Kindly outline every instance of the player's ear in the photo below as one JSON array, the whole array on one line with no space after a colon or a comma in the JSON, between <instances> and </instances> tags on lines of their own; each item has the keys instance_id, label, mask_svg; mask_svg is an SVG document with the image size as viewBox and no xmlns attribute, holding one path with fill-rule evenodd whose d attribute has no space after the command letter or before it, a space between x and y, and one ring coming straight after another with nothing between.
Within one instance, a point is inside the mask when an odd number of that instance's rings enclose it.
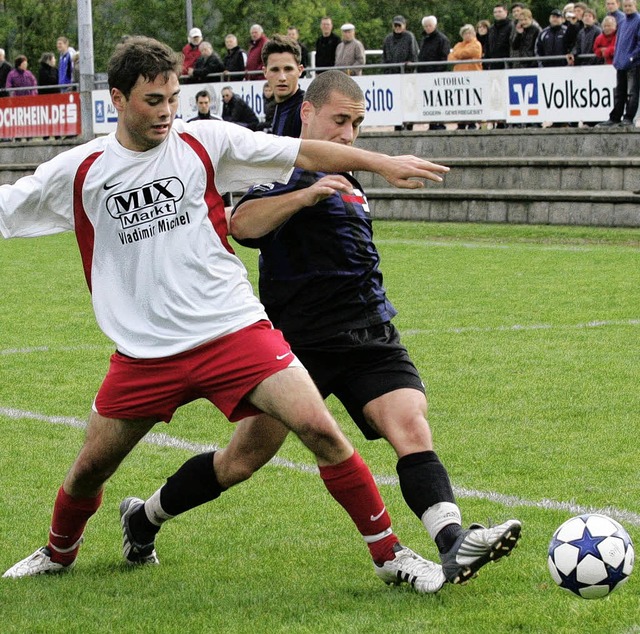
<instances>
[{"instance_id":1,"label":"player's ear","mask_svg":"<svg viewBox=\"0 0 640 634\"><path fill-rule=\"evenodd\" d=\"M111 88L111 99L114 106L119 111L123 109L126 101L126 98L122 92L117 88Z\"/></svg>"},{"instance_id":2,"label":"player's ear","mask_svg":"<svg viewBox=\"0 0 640 634\"><path fill-rule=\"evenodd\" d=\"M303 101L301 106L300 115L302 123L307 124L309 123L310 118L315 110L311 102L307 101Z\"/></svg>"}]
</instances>

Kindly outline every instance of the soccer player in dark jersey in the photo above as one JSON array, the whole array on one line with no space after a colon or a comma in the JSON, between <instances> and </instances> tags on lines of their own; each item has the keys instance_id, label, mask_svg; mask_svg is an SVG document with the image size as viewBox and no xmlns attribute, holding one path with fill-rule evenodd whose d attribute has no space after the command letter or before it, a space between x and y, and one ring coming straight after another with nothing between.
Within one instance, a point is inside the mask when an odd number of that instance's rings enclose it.
<instances>
[{"instance_id":1,"label":"soccer player in dark jersey","mask_svg":"<svg viewBox=\"0 0 640 634\"><path fill-rule=\"evenodd\" d=\"M366 197L360 184L349 174L327 174L296 169L288 184L271 184L254 187L237 205L230 222L231 233L242 244L260 249L259 295L274 325L281 329L325 397L333 394L340 400L367 439L386 438L398 456L397 470L404 499L436 542L448 582L460 583L469 579L481 566L510 552L520 535L520 522L514 519L489 529L476 525L464 531L447 472L435 453L426 416L427 402L423 383L391 320L397 313L385 293ZM320 75L310 84L301 108L302 139L326 140L349 146L354 142L365 115L365 99L359 86L343 72L331 70ZM261 459L266 462L277 450L287 433L284 428L271 434L265 433L265 416L258 416L253 422L270 440ZM239 459L233 440L224 462ZM263 463L254 456L256 469ZM247 433L251 423L237 433Z\"/></svg>"},{"instance_id":2,"label":"soccer player in dark jersey","mask_svg":"<svg viewBox=\"0 0 640 634\"><path fill-rule=\"evenodd\" d=\"M298 43L291 38L277 34L264 45L262 52L262 58L266 80L272 88L276 105L271 132L276 135L299 138L301 131L300 109L304 98L304 91L299 88L299 80L304 69L301 60L301 52Z\"/></svg>"}]
</instances>

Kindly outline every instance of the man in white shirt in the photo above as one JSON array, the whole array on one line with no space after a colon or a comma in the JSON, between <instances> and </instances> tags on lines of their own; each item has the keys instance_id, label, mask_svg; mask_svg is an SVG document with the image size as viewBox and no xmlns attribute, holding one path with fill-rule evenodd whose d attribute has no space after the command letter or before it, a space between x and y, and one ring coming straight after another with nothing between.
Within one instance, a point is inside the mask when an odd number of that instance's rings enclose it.
<instances>
[{"instance_id":1,"label":"man in white shirt","mask_svg":"<svg viewBox=\"0 0 640 634\"><path fill-rule=\"evenodd\" d=\"M134 37L117 48L108 65L109 87L118 118L116 133L74 148L40 166L33 175L0 188L0 232L5 238L35 236L74 230L99 327L117 346L106 376L95 398L84 444L57 494L47 545L13 566L2 576L19 577L70 570L74 566L86 523L100 506L104 484L125 457L158 421L169 422L178 407L198 398L208 398L233 422L259 412L269 413L290 428L315 455L327 490L348 512L368 545L374 561L396 575L394 560L398 541L370 472L332 419L311 379L278 330L273 329L260 302L255 298L244 268L229 244L222 193L266 181L287 181L294 167L332 171L361 170L376 171L397 187L420 188L423 178L438 181L447 168L413 157L392 157L327 143L253 133L233 124L173 121L178 107L180 57L172 49L150 38ZM172 479L192 506L207 495L207 484L216 478L211 454L202 454L188 461ZM439 565L417 558L425 575L433 577L433 592L445 582ZM131 563L150 563L156 554L137 551L125 536L125 554ZM133 510L127 503L122 516Z\"/></svg>"}]
</instances>

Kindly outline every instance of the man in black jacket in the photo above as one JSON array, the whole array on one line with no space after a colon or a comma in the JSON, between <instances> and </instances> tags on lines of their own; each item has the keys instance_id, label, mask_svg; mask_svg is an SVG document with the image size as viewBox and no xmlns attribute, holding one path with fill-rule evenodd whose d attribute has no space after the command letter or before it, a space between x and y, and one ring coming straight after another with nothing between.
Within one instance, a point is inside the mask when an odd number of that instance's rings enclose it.
<instances>
[{"instance_id":1,"label":"man in black jacket","mask_svg":"<svg viewBox=\"0 0 640 634\"><path fill-rule=\"evenodd\" d=\"M337 46L341 43L341 39L333 33L333 25L331 17L322 17L320 25L322 35L316 41L316 51L315 66L319 68L326 67L331 67L335 65L335 55Z\"/></svg>"},{"instance_id":2,"label":"man in black jacket","mask_svg":"<svg viewBox=\"0 0 640 634\"><path fill-rule=\"evenodd\" d=\"M424 34L421 41L418 57L418 62L446 62L451 49L450 41L444 33L437 29L437 18L432 15L422 18L422 26L424 30ZM446 64L431 64L427 66L418 66L418 72L444 72L448 69Z\"/></svg>"},{"instance_id":3,"label":"man in black jacket","mask_svg":"<svg viewBox=\"0 0 640 634\"><path fill-rule=\"evenodd\" d=\"M509 19L507 6L504 4L495 4L493 11L494 21L493 25L489 28L487 42L487 50L485 53L485 59L494 59L509 58L511 51L511 39L513 28L513 22ZM503 69L507 67L506 62L494 62L486 65L486 69Z\"/></svg>"},{"instance_id":4,"label":"man in black jacket","mask_svg":"<svg viewBox=\"0 0 640 634\"><path fill-rule=\"evenodd\" d=\"M550 24L541 32L536 41L535 48L537 57L541 58L553 56L566 56L570 49L569 48L567 38L567 26L563 22L563 17L562 12L558 9L553 9L550 14L549 20ZM564 59L544 60L539 61L540 67L564 66L568 65L565 57Z\"/></svg>"},{"instance_id":5,"label":"man in black jacket","mask_svg":"<svg viewBox=\"0 0 640 634\"><path fill-rule=\"evenodd\" d=\"M247 56L246 52L238 45L237 37L233 34L228 34L225 38L225 45L227 52L223 60L224 72L225 80L239 81L243 79L246 64Z\"/></svg>"},{"instance_id":6,"label":"man in black jacket","mask_svg":"<svg viewBox=\"0 0 640 634\"><path fill-rule=\"evenodd\" d=\"M223 108L222 117L224 121L232 122L252 130L256 130L259 123L259 119L255 113L245 101L235 94L230 86L225 86L222 90Z\"/></svg>"}]
</instances>

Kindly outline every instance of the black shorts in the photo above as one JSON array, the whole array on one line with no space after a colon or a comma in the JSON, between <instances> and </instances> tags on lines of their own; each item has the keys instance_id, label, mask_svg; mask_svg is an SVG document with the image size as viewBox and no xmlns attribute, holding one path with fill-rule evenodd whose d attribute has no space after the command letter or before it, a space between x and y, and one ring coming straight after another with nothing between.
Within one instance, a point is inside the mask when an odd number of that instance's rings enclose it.
<instances>
[{"instance_id":1,"label":"black shorts","mask_svg":"<svg viewBox=\"0 0 640 634\"><path fill-rule=\"evenodd\" d=\"M309 372L325 399L333 393L341 402L367 439L373 440L381 437L364 419L363 409L366 404L376 398L392 391L403 388L413 388L425 393L425 387L405 347L401 344L398 331L390 322L372 327L347 331L311 344L292 345L293 351Z\"/></svg>"}]
</instances>

